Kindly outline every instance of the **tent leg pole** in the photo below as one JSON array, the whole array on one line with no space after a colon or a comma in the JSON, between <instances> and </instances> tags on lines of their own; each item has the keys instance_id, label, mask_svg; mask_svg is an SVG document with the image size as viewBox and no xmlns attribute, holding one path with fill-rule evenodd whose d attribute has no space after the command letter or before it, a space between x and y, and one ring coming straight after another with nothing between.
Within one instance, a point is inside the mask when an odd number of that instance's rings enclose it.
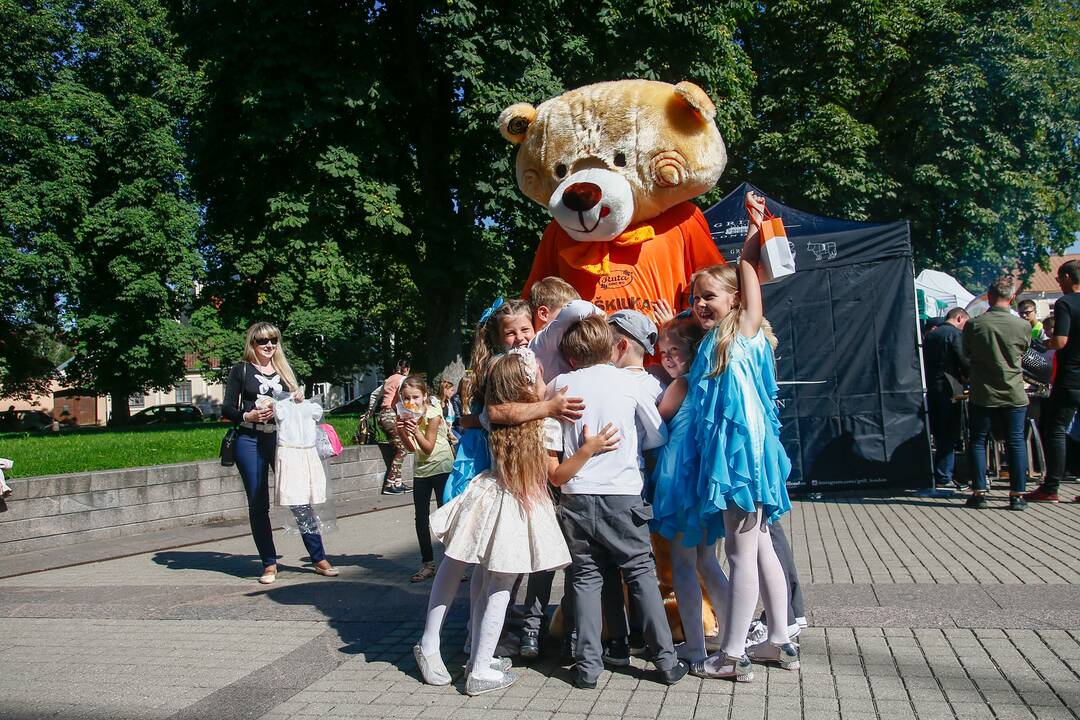
<instances>
[{"instance_id":1,"label":"tent leg pole","mask_svg":"<svg viewBox=\"0 0 1080 720\"><path fill-rule=\"evenodd\" d=\"M938 488L936 484L936 475L934 471L934 460L929 419L928 392L925 374L923 351L923 340L919 321L918 302L917 292L913 293L915 301L915 329L919 358L924 416L926 418L925 427L927 446L930 450L928 457L931 484L929 488L915 491L914 495L918 497L941 498L952 498L956 494L952 488ZM915 276L914 261L912 257L911 270L912 285L915 286Z\"/></svg>"}]
</instances>

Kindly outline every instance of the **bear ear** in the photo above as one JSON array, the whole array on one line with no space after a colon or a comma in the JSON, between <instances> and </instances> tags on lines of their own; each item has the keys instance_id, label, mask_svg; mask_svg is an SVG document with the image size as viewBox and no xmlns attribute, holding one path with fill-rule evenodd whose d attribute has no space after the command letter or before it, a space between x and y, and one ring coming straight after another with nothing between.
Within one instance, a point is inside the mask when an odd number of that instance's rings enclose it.
<instances>
[{"instance_id":1,"label":"bear ear","mask_svg":"<svg viewBox=\"0 0 1080 720\"><path fill-rule=\"evenodd\" d=\"M716 114L716 107L705 91L697 85L688 81L683 81L675 85L675 93L684 101L706 122L712 122Z\"/></svg>"},{"instance_id":2,"label":"bear ear","mask_svg":"<svg viewBox=\"0 0 1080 720\"><path fill-rule=\"evenodd\" d=\"M514 144L520 144L525 138L526 132L537 115L537 110L533 105L526 103L516 103L502 111L499 117L499 125L501 134L509 141Z\"/></svg>"}]
</instances>

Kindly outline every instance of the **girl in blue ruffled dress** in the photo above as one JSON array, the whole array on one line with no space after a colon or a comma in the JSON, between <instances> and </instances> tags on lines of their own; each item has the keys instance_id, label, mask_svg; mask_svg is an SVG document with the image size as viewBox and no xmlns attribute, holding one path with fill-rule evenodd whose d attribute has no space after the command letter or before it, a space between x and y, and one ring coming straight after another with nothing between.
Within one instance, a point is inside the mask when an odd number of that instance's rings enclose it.
<instances>
[{"instance_id":1,"label":"girl in blue ruffled dress","mask_svg":"<svg viewBox=\"0 0 1080 720\"><path fill-rule=\"evenodd\" d=\"M763 314L762 294L756 268L760 258L759 232L765 206L762 197L748 192L746 202L749 218L747 237L737 266L723 265L703 269L694 275L694 315L707 333L697 352L708 362L708 370L692 381L685 403L694 420L694 444L699 455L696 468L699 524L707 534L717 532L721 521L730 573L723 614L721 651L705 660L705 675L747 681L753 678L751 661L773 662L790 671L800 668L798 647L790 641L784 622L770 622L768 639L746 649L746 639L760 593L769 618L786 618L789 602L785 576L772 544L768 525L791 509L785 483L792 467L780 441L774 349L777 340Z\"/></svg>"},{"instance_id":2,"label":"girl in blue ruffled dress","mask_svg":"<svg viewBox=\"0 0 1080 720\"><path fill-rule=\"evenodd\" d=\"M699 512L701 500L697 491L697 451L692 404L684 402L691 387L697 387L709 369L712 359L709 353L695 353L695 347L702 340L703 331L695 318L676 318L665 324L659 332L658 345L660 364L672 379L659 403L660 415L668 422L669 442L658 451L657 462L652 475L654 517L650 529L669 540L673 584L685 640L677 649L681 658L690 664L691 674L705 676L706 648L702 614L702 584L706 590L713 607L719 612L725 602L728 580L717 558L716 543L723 530L722 522L703 523Z\"/></svg>"}]
</instances>

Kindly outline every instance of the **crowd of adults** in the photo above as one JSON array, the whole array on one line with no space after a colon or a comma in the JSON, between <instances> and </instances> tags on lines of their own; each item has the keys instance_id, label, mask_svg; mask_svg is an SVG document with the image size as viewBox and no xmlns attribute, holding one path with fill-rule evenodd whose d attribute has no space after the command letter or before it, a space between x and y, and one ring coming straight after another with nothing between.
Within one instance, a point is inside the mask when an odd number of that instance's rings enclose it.
<instances>
[{"instance_id":1,"label":"crowd of adults","mask_svg":"<svg viewBox=\"0 0 1080 720\"><path fill-rule=\"evenodd\" d=\"M1080 327L1080 261L1068 261L1058 270L1057 281L1063 294L1055 303L1052 316L1039 320L1035 302L1026 299L1014 304L1020 286L1011 274L996 278L986 290L988 309L973 318L964 308L952 308L940 322L927 325L924 349L931 431L934 443L934 476L937 487L972 485L966 506L977 509L988 508L987 460L989 443L996 437L1004 441L1010 488L1008 510L1024 510L1029 502L1057 502L1067 466L1067 437L1080 404L1080 340L1070 342L1073 326ZM1042 446L1044 459L1043 482L1033 491L1026 490L1029 476L1029 427L1037 427L1031 447ZM956 454L964 439L965 407L969 473L961 480L956 472ZM1080 503L1080 496L1066 498Z\"/></svg>"}]
</instances>

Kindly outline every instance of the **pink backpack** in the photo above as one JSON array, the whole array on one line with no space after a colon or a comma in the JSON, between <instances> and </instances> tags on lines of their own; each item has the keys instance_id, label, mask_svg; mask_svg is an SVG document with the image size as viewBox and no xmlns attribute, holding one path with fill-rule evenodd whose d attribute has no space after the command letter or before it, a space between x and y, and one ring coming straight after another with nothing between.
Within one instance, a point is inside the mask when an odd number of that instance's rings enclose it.
<instances>
[{"instance_id":1,"label":"pink backpack","mask_svg":"<svg viewBox=\"0 0 1080 720\"><path fill-rule=\"evenodd\" d=\"M336 431L332 425L325 423L318 426L325 434L332 450L332 456L336 456L340 455L343 449L343 446Z\"/></svg>"}]
</instances>

